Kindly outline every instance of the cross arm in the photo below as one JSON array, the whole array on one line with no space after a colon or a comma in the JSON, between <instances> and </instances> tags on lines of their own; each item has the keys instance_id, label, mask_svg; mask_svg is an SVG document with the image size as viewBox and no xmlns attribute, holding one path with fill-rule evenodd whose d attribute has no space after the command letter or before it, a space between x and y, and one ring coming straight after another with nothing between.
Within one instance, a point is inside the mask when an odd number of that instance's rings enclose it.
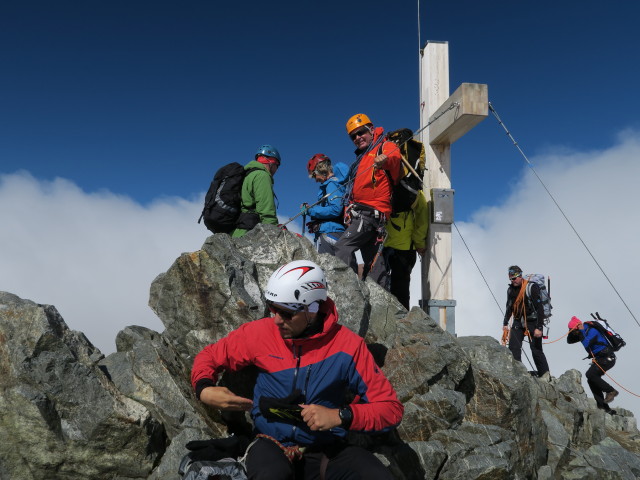
<instances>
[{"instance_id":1,"label":"cross arm","mask_svg":"<svg viewBox=\"0 0 640 480\"><path fill-rule=\"evenodd\" d=\"M487 84L462 83L458 89L451 95L429 119L431 121L440 115L443 115L429 126L429 141L430 145L447 144L452 144L488 116L488 88ZM458 103L457 107L443 113L454 103Z\"/></svg>"}]
</instances>

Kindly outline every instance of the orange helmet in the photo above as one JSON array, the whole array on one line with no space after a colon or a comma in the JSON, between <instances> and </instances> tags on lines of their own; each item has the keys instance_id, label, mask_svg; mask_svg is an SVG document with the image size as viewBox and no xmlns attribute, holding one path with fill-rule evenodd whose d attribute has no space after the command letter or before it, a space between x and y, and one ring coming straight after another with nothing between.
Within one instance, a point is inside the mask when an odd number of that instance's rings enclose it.
<instances>
[{"instance_id":1,"label":"orange helmet","mask_svg":"<svg viewBox=\"0 0 640 480\"><path fill-rule=\"evenodd\" d=\"M347 134L350 134L359 127L371 124L372 126L372 122L366 114L356 114L347 121L346 126Z\"/></svg>"},{"instance_id":2,"label":"orange helmet","mask_svg":"<svg viewBox=\"0 0 640 480\"><path fill-rule=\"evenodd\" d=\"M316 154L308 161L307 168L309 176L311 177L316 168L317 164L322 161L328 160L330 161L329 157L323 154L319 153L317 154Z\"/></svg>"}]
</instances>

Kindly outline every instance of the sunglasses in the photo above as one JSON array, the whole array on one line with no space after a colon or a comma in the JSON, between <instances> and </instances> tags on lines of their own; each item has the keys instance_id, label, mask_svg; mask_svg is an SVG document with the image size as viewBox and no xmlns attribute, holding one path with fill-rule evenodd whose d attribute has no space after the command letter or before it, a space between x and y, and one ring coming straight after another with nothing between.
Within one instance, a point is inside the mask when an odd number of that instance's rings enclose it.
<instances>
[{"instance_id":1,"label":"sunglasses","mask_svg":"<svg viewBox=\"0 0 640 480\"><path fill-rule=\"evenodd\" d=\"M280 307L276 307L276 306L270 303L268 303L268 307L270 312L273 314L279 315L283 320L291 320L293 316L300 312L302 310L291 311L293 310L284 309Z\"/></svg>"},{"instance_id":2,"label":"sunglasses","mask_svg":"<svg viewBox=\"0 0 640 480\"><path fill-rule=\"evenodd\" d=\"M510 280L514 280L521 277L521 274L517 274L510 276Z\"/></svg>"},{"instance_id":3,"label":"sunglasses","mask_svg":"<svg viewBox=\"0 0 640 480\"><path fill-rule=\"evenodd\" d=\"M354 140L359 136L363 136L371 132L368 130L370 129L364 128L354 132L349 135L352 140Z\"/></svg>"}]
</instances>

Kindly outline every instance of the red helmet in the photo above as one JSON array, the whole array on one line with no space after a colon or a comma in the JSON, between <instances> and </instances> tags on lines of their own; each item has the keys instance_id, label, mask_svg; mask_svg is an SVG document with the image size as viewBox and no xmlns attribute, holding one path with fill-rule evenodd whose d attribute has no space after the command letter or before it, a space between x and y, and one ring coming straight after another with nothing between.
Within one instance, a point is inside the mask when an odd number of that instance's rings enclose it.
<instances>
[{"instance_id":1,"label":"red helmet","mask_svg":"<svg viewBox=\"0 0 640 480\"><path fill-rule=\"evenodd\" d=\"M330 161L329 157L323 154L319 153L317 154L316 154L309 160L307 164L307 168L309 176L313 176L312 175L315 170L318 163L322 161Z\"/></svg>"}]
</instances>

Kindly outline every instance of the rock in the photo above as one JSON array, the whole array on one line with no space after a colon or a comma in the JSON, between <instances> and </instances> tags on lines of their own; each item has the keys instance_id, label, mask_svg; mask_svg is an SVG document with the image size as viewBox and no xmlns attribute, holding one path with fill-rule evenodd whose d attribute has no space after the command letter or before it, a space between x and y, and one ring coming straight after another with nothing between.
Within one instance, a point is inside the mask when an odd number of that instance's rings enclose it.
<instances>
[{"instance_id":1,"label":"rock","mask_svg":"<svg viewBox=\"0 0 640 480\"><path fill-rule=\"evenodd\" d=\"M144 478L150 474L154 465L164 455L166 437L163 423L153 416L147 408L118 391L95 363L101 354L81 333L70 331L54 307L39 304L2 292L0 297L0 470L7 479L44 479L105 478L104 474L123 479Z\"/></svg>"},{"instance_id":2,"label":"rock","mask_svg":"<svg viewBox=\"0 0 640 480\"><path fill-rule=\"evenodd\" d=\"M210 236L199 251L180 255L169 269L152 282L149 303L166 328L160 333L141 327L131 326L118 333L115 353L105 357L80 332L70 331L55 309L0 292L0 479L84 479L88 478L174 480L188 441L251 432L250 418L243 414L220 414L197 401L188 382L193 358L205 345L221 338L241 324L268 315L261 291L275 268L291 260L306 258L321 264L329 280L329 294L337 303L341 323L365 338L374 357L396 389L406 409L403 421L395 431L373 436L350 434L351 440L372 450L398 480L439 479L623 479L640 477L640 433L632 413L620 408L617 416L605 415L581 388L581 373L573 369L547 381L535 378L491 337L454 337L441 328L418 307L407 312L394 297L369 280L361 282L350 268L334 257L316 254L310 241L268 225L260 225L239 240L223 234ZM256 371L250 369L222 376L221 382L240 395L251 396Z\"/></svg>"}]
</instances>

